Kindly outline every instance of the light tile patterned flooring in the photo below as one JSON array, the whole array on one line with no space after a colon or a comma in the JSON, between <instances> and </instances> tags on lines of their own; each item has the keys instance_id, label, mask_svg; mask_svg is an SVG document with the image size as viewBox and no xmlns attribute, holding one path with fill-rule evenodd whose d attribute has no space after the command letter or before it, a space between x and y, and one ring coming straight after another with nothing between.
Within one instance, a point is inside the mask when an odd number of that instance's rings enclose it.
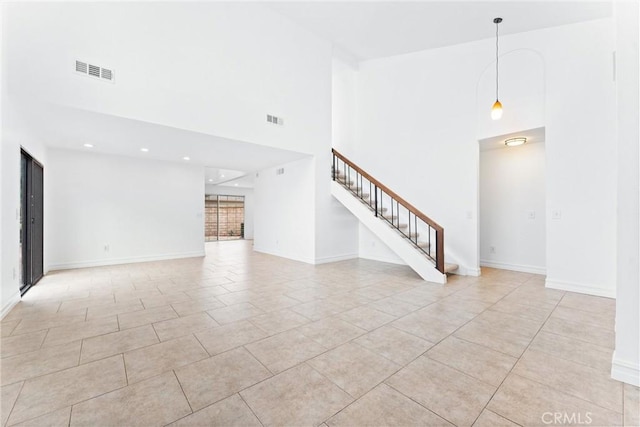
<instances>
[{"instance_id":1,"label":"light tile patterned flooring","mask_svg":"<svg viewBox=\"0 0 640 427\"><path fill-rule=\"evenodd\" d=\"M480 278L452 276L445 287L424 282L406 267L361 260L314 266L252 252L250 241L207 243L207 257L50 273L1 321L1 425L68 426L189 425L362 426L472 426L578 424L596 426L639 425L639 390L608 378L614 339L614 300L546 289L541 276L485 268Z\"/></svg>"}]
</instances>

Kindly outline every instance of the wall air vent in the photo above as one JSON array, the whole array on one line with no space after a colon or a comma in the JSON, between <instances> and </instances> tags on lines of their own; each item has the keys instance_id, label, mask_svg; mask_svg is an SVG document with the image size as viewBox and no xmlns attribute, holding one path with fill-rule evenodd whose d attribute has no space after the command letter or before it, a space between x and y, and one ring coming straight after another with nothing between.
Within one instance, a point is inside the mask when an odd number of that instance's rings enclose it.
<instances>
[{"instance_id":1,"label":"wall air vent","mask_svg":"<svg viewBox=\"0 0 640 427\"><path fill-rule=\"evenodd\" d=\"M89 70L88 74L95 77L100 77L100 67L93 65L89 64Z\"/></svg>"},{"instance_id":2,"label":"wall air vent","mask_svg":"<svg viewBox=\"0 0 640 427\"><path fill-rule=\"evenodd\" d=\"M283 118L267 114L267 122L270 123L277 125L284 125L284 121Z\"/></svg>"},{"instance_id":3,"label":"wall air vent","mask_svg":"<svg viewBox=\"0 0 640 427\"><path fill-rule=\"evenodd\" d=\"M86 74L88 69L88 64L84 62L78 61L76 59L76 64L75 68L76 72Z\"/></svg>"},{"instance_id":4,"label":"wall air vent","mask_svg":"<svg viewBox=\"0 0 640 427\"><path fill-rule=\"evenodd\" d=\"M75 63L75 72L87 76L100 79L100 80L114 82L114 71L111 69L103 68L99 66L87 63L87 62L76 60Z\"/></svg>"},{"instance_id":5,"label":"wall air vent","mask_svg":"<svg viewBox=\"0 0 640 427\"><path fill-rule=\"evenodd\" d=\"M113 75L112 70L103 68L101 70L101 77L104 79L111 81L113 77Z\"/></svg>"}]
</instances>

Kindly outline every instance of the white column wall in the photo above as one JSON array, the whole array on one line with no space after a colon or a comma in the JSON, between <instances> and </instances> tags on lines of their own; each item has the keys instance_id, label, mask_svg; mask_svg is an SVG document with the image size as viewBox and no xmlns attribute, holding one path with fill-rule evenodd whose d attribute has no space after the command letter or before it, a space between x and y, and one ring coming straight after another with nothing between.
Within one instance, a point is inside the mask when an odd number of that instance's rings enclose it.
<instances>
[{"instance_id":1,"label":"white column wall","mask_svg":"<svg viewBox=\"0 0 640 427\"><path fill-rule=\"evenodd\" d=\"M617 223L617 261L616 338L612 369L612 377L636 386L640 386L640 240L640 157L639 142L640 136L639 67L639 41L640 9L637 2L617 2L615 11L616 25L616 68L618 156L617 194L618 200Z\"/></svg>"}]
</instances>

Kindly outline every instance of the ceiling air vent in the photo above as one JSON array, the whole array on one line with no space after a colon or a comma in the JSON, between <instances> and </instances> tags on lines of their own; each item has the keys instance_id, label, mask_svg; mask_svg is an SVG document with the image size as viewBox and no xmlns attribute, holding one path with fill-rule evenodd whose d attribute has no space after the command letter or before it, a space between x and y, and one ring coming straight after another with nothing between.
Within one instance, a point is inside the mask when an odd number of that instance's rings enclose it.
<instances>
[{"instance_id":1,"label":"ceiling air vent","mask_svg":"<svg viewBox=\"0 0 640 427\"><path fill-rule=\"evenodd\" d=\"M87 62L76 60L75 63L75 71L80 74L91 77L97 78L104 81L114 82L114 71L111 69L103 68L99 66L87 63Z\"/></svg>"}]
</instances>

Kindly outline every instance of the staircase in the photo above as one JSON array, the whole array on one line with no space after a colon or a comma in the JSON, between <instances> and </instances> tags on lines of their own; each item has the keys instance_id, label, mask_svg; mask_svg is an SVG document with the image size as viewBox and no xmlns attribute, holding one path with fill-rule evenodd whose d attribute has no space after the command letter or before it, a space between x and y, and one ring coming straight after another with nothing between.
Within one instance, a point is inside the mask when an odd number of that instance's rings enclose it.
<instances>
[{"instance_id":1,"label":"staircase","mask_svg":"<svg viewBox=\"0 0 640 427\"><path fill-rule=\"evenodd\" d=\"M432 220L337 151L332 149L333 156L332 177L332 195L337 199L370 230L425 280L438 283L446 283L447 274L458 270L458 265L445 263L444 256L444 229Z\"/></svg>"}]
</instances>

